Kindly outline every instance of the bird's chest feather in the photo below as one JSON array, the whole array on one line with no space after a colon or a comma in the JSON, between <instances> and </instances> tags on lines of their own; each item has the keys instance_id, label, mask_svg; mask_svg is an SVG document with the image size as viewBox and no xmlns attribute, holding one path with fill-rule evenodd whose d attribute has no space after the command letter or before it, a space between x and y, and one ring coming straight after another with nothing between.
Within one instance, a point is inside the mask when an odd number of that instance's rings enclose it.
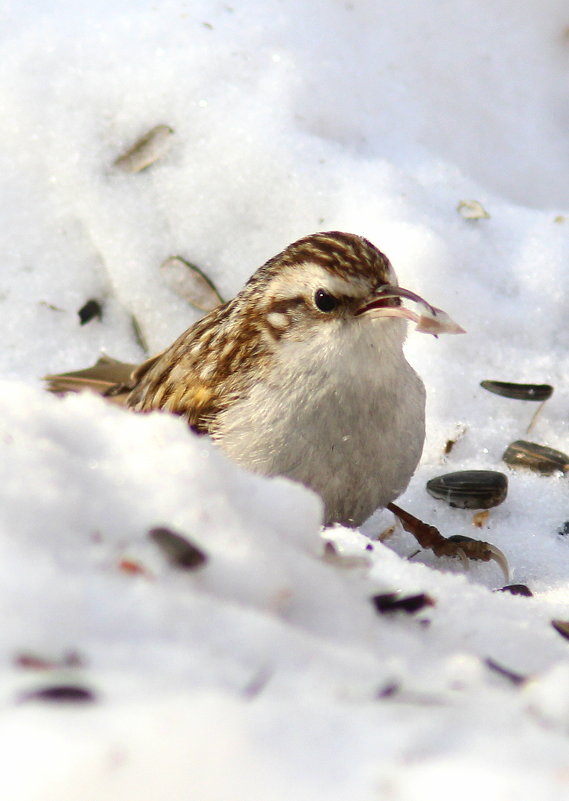
<instances>
[{"instance_id":1,"label":"bird's chest feather","mask_svg":"<svg viewBox=\"0 0 569 801\"><path fill-rule=\"evenodd\" d=\"M422 384L406 361L400 348L386 350L389 356L383 357L375 345L368 347L360 341L357 348L338 351L326 347L326 342L292 348L285 354L286 367L282 363L263 380L255 384L244 399L236 403L220 417L216 438L231 458L251 470L267 475L283 475L301 482L318 492L324 500L326 520L357 525L377 508L395 498L406 486L420 456L424 434L424 392Z\"/></svg>"}]
</instances>

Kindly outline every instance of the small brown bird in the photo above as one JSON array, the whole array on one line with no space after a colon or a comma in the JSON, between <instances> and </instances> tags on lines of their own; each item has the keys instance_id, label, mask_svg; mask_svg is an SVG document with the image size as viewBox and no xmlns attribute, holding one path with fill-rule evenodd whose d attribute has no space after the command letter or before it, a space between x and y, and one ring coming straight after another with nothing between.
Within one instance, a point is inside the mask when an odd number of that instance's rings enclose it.
<instances>
[{"instance_id":1,"label":"small brown bird","mask_svg":"<svg viewBox=\"0 0 569 801\"><path fill-rule=\"evenodd\" d=\"M104 358L89 370L47 377L53 392L91 388L139 413L160 410L183 416L195 432L210 435L233 461L256 473L289 477L315 490L324 502L324 524L361 525L376 509L387 506L405 490L420 458L424 439L425 387L402 353L408 318L417 324L417 330L428 334L463 332L445 313L399 285L388 258L363 237L334 231L314 234L295 242L258 269L234 299L214 309L186 331L166 350L135 367ZM463 543L459 546L423 530L421 544L443 554L463 551L474 558L488 558ZM403 305L402 299L416 303L418 313Z\"/></svg>"}]
</instances>

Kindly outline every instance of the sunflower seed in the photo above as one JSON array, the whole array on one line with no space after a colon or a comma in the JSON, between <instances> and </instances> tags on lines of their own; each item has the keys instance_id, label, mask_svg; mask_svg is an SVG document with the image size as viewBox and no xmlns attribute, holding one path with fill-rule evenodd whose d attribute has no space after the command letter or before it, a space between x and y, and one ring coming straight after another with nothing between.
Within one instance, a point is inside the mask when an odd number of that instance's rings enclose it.
<instances>
[{"instance_id":1,"label":"sunflower seed","mask_svg":"<svg viewBox=\"0 0 569 801\"><path fill-rule=\"evenodd\" d=\"M494 591L499 592L507 592L514 595L518 595L528 597L533 597L533 594L530 589L526 585L520 584L515 584L511 585L507 585Z\"/></svg>"},{"instance_id":2,"label":"sunflower seed","mask_svg":"<svg viewBox=\"0 0 569 801\"><path fill-rule=\"evenodd\" d=\"M161 264L162 275L167 285L181 297L200 310L207 312L224 302L213 282L194 264L178 256L171 256Z\"/></svg>"},{"instance_id":3,"label":"sunflower seed","mask_svg":"<svg viewBox=\"0 0 569 801\"><path fill-rule=\"evenodd\" d=\"M380 614L391 613L397 611L403 611L409 614L415 613L423 609L428 606L434 606L435 602L428 594L424 593L408 596L399 596L398 593L386 593L373 596L371 600L376 609Z\"/></svg>"},{"instance_id":4,"label":"sunflower seed","mask_svg":"<svg viewBox=\"0 0 569 801\"><path fill-rule=\"evenodd\" d=\"M114 165L124 171L131 173L137 173L148 167L154 163L160 158L165 155L171 145L171 137L174 132L169 126L161 124L154 127L136 141L129 150L115 160Z\"/></svg>"},{"instance_id":5,"label":"sunflower seed","mask_svg":"<svg viewBox=\"0 0 569 801\"><path fill-rule=\"evenodd\" d=\"M96 700L95 694L88 688L80 685L70 684L55 684L42 687L23 693L18 699L21 703L35 700L59 703L84 703L92 702Z\"/></svg>"},{"instance_id":6,"label":"sunflower seed","mask_svg":"<svg viewBox=\"0 0 569 801\"><path fill-rule=\"evenodd\" d=\"M501 396L519 400L536 401L544 401L552 396L554 389L551 385L545 384L521 384L490 380L480 381L480 386L488 391Z\"/></svg>"},{"instance_id":7,"label":"sunflower seed","mask_svg":"<svg viewBox=\"0 0 569 801\"><path fill-rule=\"evenodd\" d=\"M164 527L158 527L149 531L148 535L163 552L172 564L179 568L192 570L202 566L207 562L207 557L204 552L185 537L178 534Z\"/></svg>"},{"instance_id":8,"label":"sunflower seed","mask_svg":"<svg viewBox=\"0 0 569 801\"><path fill-rule=\"evenodd\" d=\"M470 509L487 509L498 505L503 502L507 495L508 481L506 475L497 471L475 470L464 470L450 473L433 478L427 482L426 488L430 495L435 498L446 501L451 507Z\"/></svg>"},{"instance_id":9,"label":"sunflower seed","mask_svg":"<svg viewBox=\"0 0 569 801\"><path fill-rule=\"evenodd\" d=\"M557 450L531 442L522 440L517 440L509 445L502 457L503 461L512 467L525 467L541 474L548 475L559 471L566 472L569 468L569 456Z\"/></svg>"}]
</instances>

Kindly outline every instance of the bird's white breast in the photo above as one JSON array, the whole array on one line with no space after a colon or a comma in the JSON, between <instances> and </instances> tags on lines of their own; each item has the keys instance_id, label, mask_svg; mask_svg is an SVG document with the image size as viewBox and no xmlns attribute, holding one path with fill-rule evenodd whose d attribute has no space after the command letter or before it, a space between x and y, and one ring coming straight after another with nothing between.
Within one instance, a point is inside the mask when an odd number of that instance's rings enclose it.
<instances>
[{"instance_id":1,"label":"bird's white breast","mask_svg":"<svg viewBox=\"0 0 569 801\"><path fill-rule=\"evenodd\" d=\"M342 327L325 327L308 341L283 343L275 365L250 391L247 397L235 403L220 416L216 438L231 458L246 468L265 475L282 475L297 480L316 491L325 503L325 523L339 522L353 526L360 525L377 507L384 506L404 491L420 457L424 438L424 386L407 361L402 352L403 322L391 319Z\"/></svg>"}]
</instances>

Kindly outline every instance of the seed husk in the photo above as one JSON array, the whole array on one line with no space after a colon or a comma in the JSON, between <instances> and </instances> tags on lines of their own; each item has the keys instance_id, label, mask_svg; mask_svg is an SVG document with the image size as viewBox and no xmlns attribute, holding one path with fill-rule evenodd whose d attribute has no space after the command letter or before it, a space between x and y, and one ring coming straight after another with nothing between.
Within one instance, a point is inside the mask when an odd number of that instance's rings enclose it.
<instances>
[{"instance_id":1,"label":"seed husk","mask_svg":"<svg viewBox=\"0 0 569 801\"><path fill-rule=\"evenodd\" d=\"M551 620L551 624L556 631L563 637L566 639L569 639L569 621L565 621L557 619Z\"/></svg>"},{"instance_id":2,"label":"seed husk","mask_svg":"<svg viewBox=\"0 0 569 801\"><path fill-rule=\"evenodd\" d=\"M91 703L95 701L96 697L93 691L84 686L76 684L55 684L44 686L24 693L17 699L21 702L40 701L55 703L72 703L74 704Z\"/></svg>"},{"instance_id":3,"label":"seed husk","mask_svg":"<svg viewBox=\"0 0 569 801\"><path fill-rule=\"evenodd\" d=\"M462 217L467 220L490 219L490 214L485 209L479 201L473 200L463 200L458 203L457 210Z\"/></svg>"},{"instance_id":4,"label":"seed husk","mask_svg":"<svg viewBox=\"0 0 569 801\"><path fill-rule=\"evenodd\" d=\"M430 479L426 486L427 490L432 497L445 501L452 507L467 509L487 509L498 505L503 502L507 494L508 482L506 474L497 471L477 470L465 470L446 474Z\"/></svg>"},{"instance_id":5,"label":"seed husk","mask_svg":"<svg viewBox=\"0 0 569 801\"><path fill-rule=\"evenodd\" d=\"M137 173L148 167L165 155L171 145L171 138L174 131L169 126L162 124L154 127L141 137L123 154L114 161L115 166L126 172Z\"/></svg>"},{"instance_id":6,"label":"seed husk","mask_svg":"<svg viewBox=\"0 0 569 801\"><path fill-rule=\"evenodd\" d=\"M84 325L96 318L101 321L103 312L101 303L95 299L90 299L77 311L80 321L80 325Z\"/></svg>"},{"instance_id":7,"label":"seed husk","mask_svg":"<svg viewBox=\"0 0 569 801\"><path fill-rule=\"evenodd\" d=\"M553 393L554 389L551 385L545 384L528 384L514 383L491 380L485 380L480 382L480 386L490 392L497 395L513 399L540 402L542 402L550 398Z\"/></svg>"},{"instance_id":8,"label":"seed husk","mask_svg":"<svg viewBox=\"0 0 569 801\"><path fill-rule=\"evenodd\" d=\"M201 567L207 562L207 555L199 548L185 537L178 534L165 527L158 527L150 530L147 534L161 550L172 564L179 568L191 570Z\"/></svg>"},{"instance_id":9,"label":"seed husk","mask_svg":"<svg viewBox=\"0 0 569 801\"><path fill-rule=\"evenodd\" d=\"M202 311L207 312L224 302L216 287L206 274L194 264L179 256L173 256L166 259L161 265L161 270L165 283L181 297L194 306Z\"/></svg>"},{"instance_id":10,"label":"seed husk","mask_svg":"<svg viewBox=\"0 0 569 801\"><path fill-rule=\"evenodd\" d=\"M497 589L496 592L507 592L514 595L518 595L526 597L533 597L533 594L527 585L519 584L511 584Z\"/></svg>"},{"instance_id":11,"label":"seed husk","mask_svg":"<svg viewBox=\"0 0 569 801\"><path fill-rule=\"evenodd\" d=\"M418 612L428 606L435 606L435 601L428 594L423 593L407 596L401 596L397 593L385 593L373 596L371 600L378 613L383 614L401 611L411 614Z\"/></svg>"},{"instance_id":12,"label":"seed husk","mask_svg":"<svg viewBox=\"0 0 569 801\"><path fill-rule=\"evenodd\" d=\"M529 677L507 668L489 657L484 660L487 667L510 681L513 685L522 685L528 681Z\"/></svg>"},{"instance_id":13,"label":"seed husk","mask_svg":"<svg viewBox=\"0 0 569 801\"><path fill-rule=\"evenodd\" d=\"M503 461L512 467L524 467L545 475L549 475L559 471L566 472L569 468L569 456L557 450L531 442L522 440L517 440L510 444L502 456Z\"/></svg>"}]
</instances>

